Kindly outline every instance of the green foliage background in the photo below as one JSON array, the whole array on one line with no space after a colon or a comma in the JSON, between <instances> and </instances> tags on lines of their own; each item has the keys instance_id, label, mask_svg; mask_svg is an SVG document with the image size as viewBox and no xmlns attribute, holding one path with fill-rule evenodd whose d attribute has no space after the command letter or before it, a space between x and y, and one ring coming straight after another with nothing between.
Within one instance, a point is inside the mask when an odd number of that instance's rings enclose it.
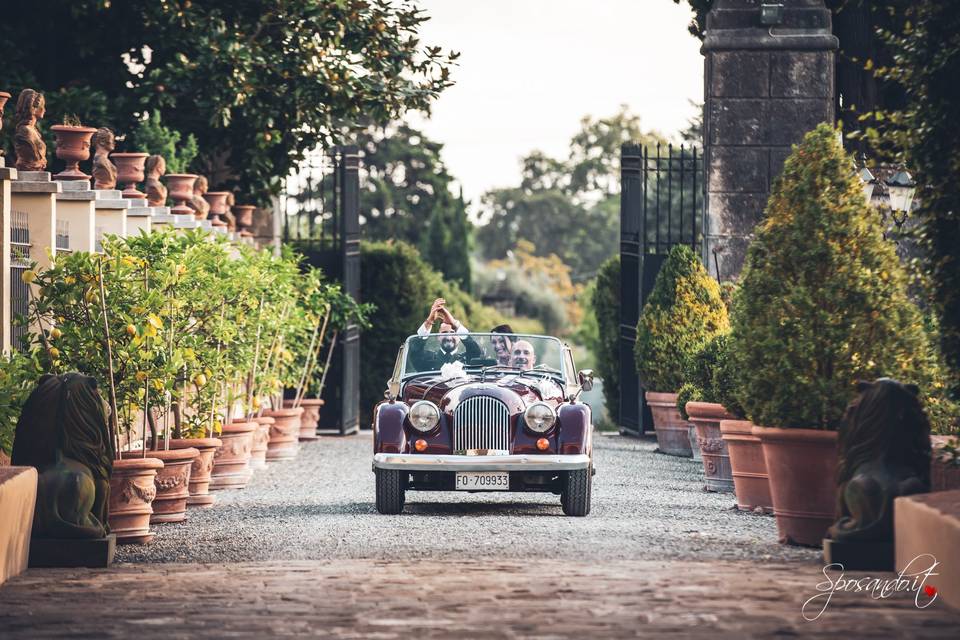
<instances>
[{"instance_id":1,"label":"green foliage background","mask_svg":"<svg viewBox=\"0 0 960 640\"><path fill-rule=\"evenodd\" d=\"M605 404L614 424L618 424L619 418L620 386L619 358L620 308L620 257L615 255L602 264L592 292L590 303L592 313L596 319L597 329L596 344L586 344L596 356L595 371L602 380Z\"/></svg>"}]
</instances>

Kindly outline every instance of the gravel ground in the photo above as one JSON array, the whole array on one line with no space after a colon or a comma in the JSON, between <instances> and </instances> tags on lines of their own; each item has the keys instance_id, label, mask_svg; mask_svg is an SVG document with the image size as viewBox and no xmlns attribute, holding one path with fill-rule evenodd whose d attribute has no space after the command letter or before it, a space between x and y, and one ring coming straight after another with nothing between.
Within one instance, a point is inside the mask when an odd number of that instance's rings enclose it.
<instances>
[{"instance_id":1,"label":"gravel ground","mask_svg":"<svg viewBox=\"0 0 960 640\"><path fill-rule=\"evenodd\" d=\"M543 494L408 492L405 512L397 516L381 516L374 509L374 479L371 469L371 434L367 432L346 438L327 438L303 445L297 460L273 463L256 472L247 489L217 492L218 502L212 509L192 510L186 523L154 525L157 535L152 545L119 547L116 559L121 562L205 562L328 559L468 558L519 559L532 557L608 560L625 559L754 560L820 562L818 551L778 545L774 518L737 512L732 495L704 492L701 463L655 453L655 442L608 435L595 437L595 466L592 513L586 518L569 518L562 515L558 496Z\"/></svg>"}]
</instances>

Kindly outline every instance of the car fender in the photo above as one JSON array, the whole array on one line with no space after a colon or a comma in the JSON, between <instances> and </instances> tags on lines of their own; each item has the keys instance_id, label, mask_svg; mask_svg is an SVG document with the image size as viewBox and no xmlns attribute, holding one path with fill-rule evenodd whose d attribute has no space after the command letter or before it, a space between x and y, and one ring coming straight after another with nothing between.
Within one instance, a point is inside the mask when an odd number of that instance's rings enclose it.
<instances>
[{"instance_id":1,"label":"car fender","mask_svg":"<svg viewBox=\"0 0 960 640\"><path fill-rule=\"evenodd\" d=\"M583 454L592 455L592 416L590 406L584 403L563 403L558 410L559 430L557 448L559 454Z\"/></svg>"},{"instance_id":2,"label":"car fender","mask_svg":"<svg viewBox=\"0 0 960 640\"><path fill-rule=\"evenodd\" d=\"M404 423L409 409L404 402L396 401L392 402L382 402L375 408L374 425L374 453L407 453L407 437L404 427Z\"/></svg>"}]
</instances>

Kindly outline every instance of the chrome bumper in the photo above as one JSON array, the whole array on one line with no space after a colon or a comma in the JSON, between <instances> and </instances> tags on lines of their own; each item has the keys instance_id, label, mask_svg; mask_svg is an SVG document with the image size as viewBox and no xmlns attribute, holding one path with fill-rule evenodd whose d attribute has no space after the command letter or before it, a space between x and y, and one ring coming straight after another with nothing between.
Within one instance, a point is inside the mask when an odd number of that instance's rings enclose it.
<instances>
[{"instance_id":1,"label":"chrome bumper","mask_svg":"<svg viewBox=\"0 0 960 640\"><path fill-rule=\"evenodd\" d=\"M564 455L487 455L479 456L416 454L393 454L379 453L374 455L373 469L385 469L419 471L555 471L585 469L590 466L590 458L587 454Z\"/></svg>"}]
</instances>

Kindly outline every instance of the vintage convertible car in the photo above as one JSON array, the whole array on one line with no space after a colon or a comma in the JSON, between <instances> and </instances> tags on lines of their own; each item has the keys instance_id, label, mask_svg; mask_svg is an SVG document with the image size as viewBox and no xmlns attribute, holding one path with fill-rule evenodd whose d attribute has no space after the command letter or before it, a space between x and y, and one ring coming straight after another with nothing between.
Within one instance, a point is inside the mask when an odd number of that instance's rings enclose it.
<instances>
[{"instance_id":1,"label":"vintage convertible car","mask_svg":"<svg viewBox=\"0 0 960 640\"><path fill-rule=\"evenodd\" d=\"M592 389L593 377L591 370L577 372L570 349L554 337L493 334L433 334L426 337L410 336L401 347L385 398L373 411L374 452L373 467L376 478L376 506L379 513L396 514L403 510L406 491L504 491L551 492L559 495L564 514L584 517L590 512L592 475L592 419L590 406L578 400L581 392Z\"/></svg>"}]
</instances>

